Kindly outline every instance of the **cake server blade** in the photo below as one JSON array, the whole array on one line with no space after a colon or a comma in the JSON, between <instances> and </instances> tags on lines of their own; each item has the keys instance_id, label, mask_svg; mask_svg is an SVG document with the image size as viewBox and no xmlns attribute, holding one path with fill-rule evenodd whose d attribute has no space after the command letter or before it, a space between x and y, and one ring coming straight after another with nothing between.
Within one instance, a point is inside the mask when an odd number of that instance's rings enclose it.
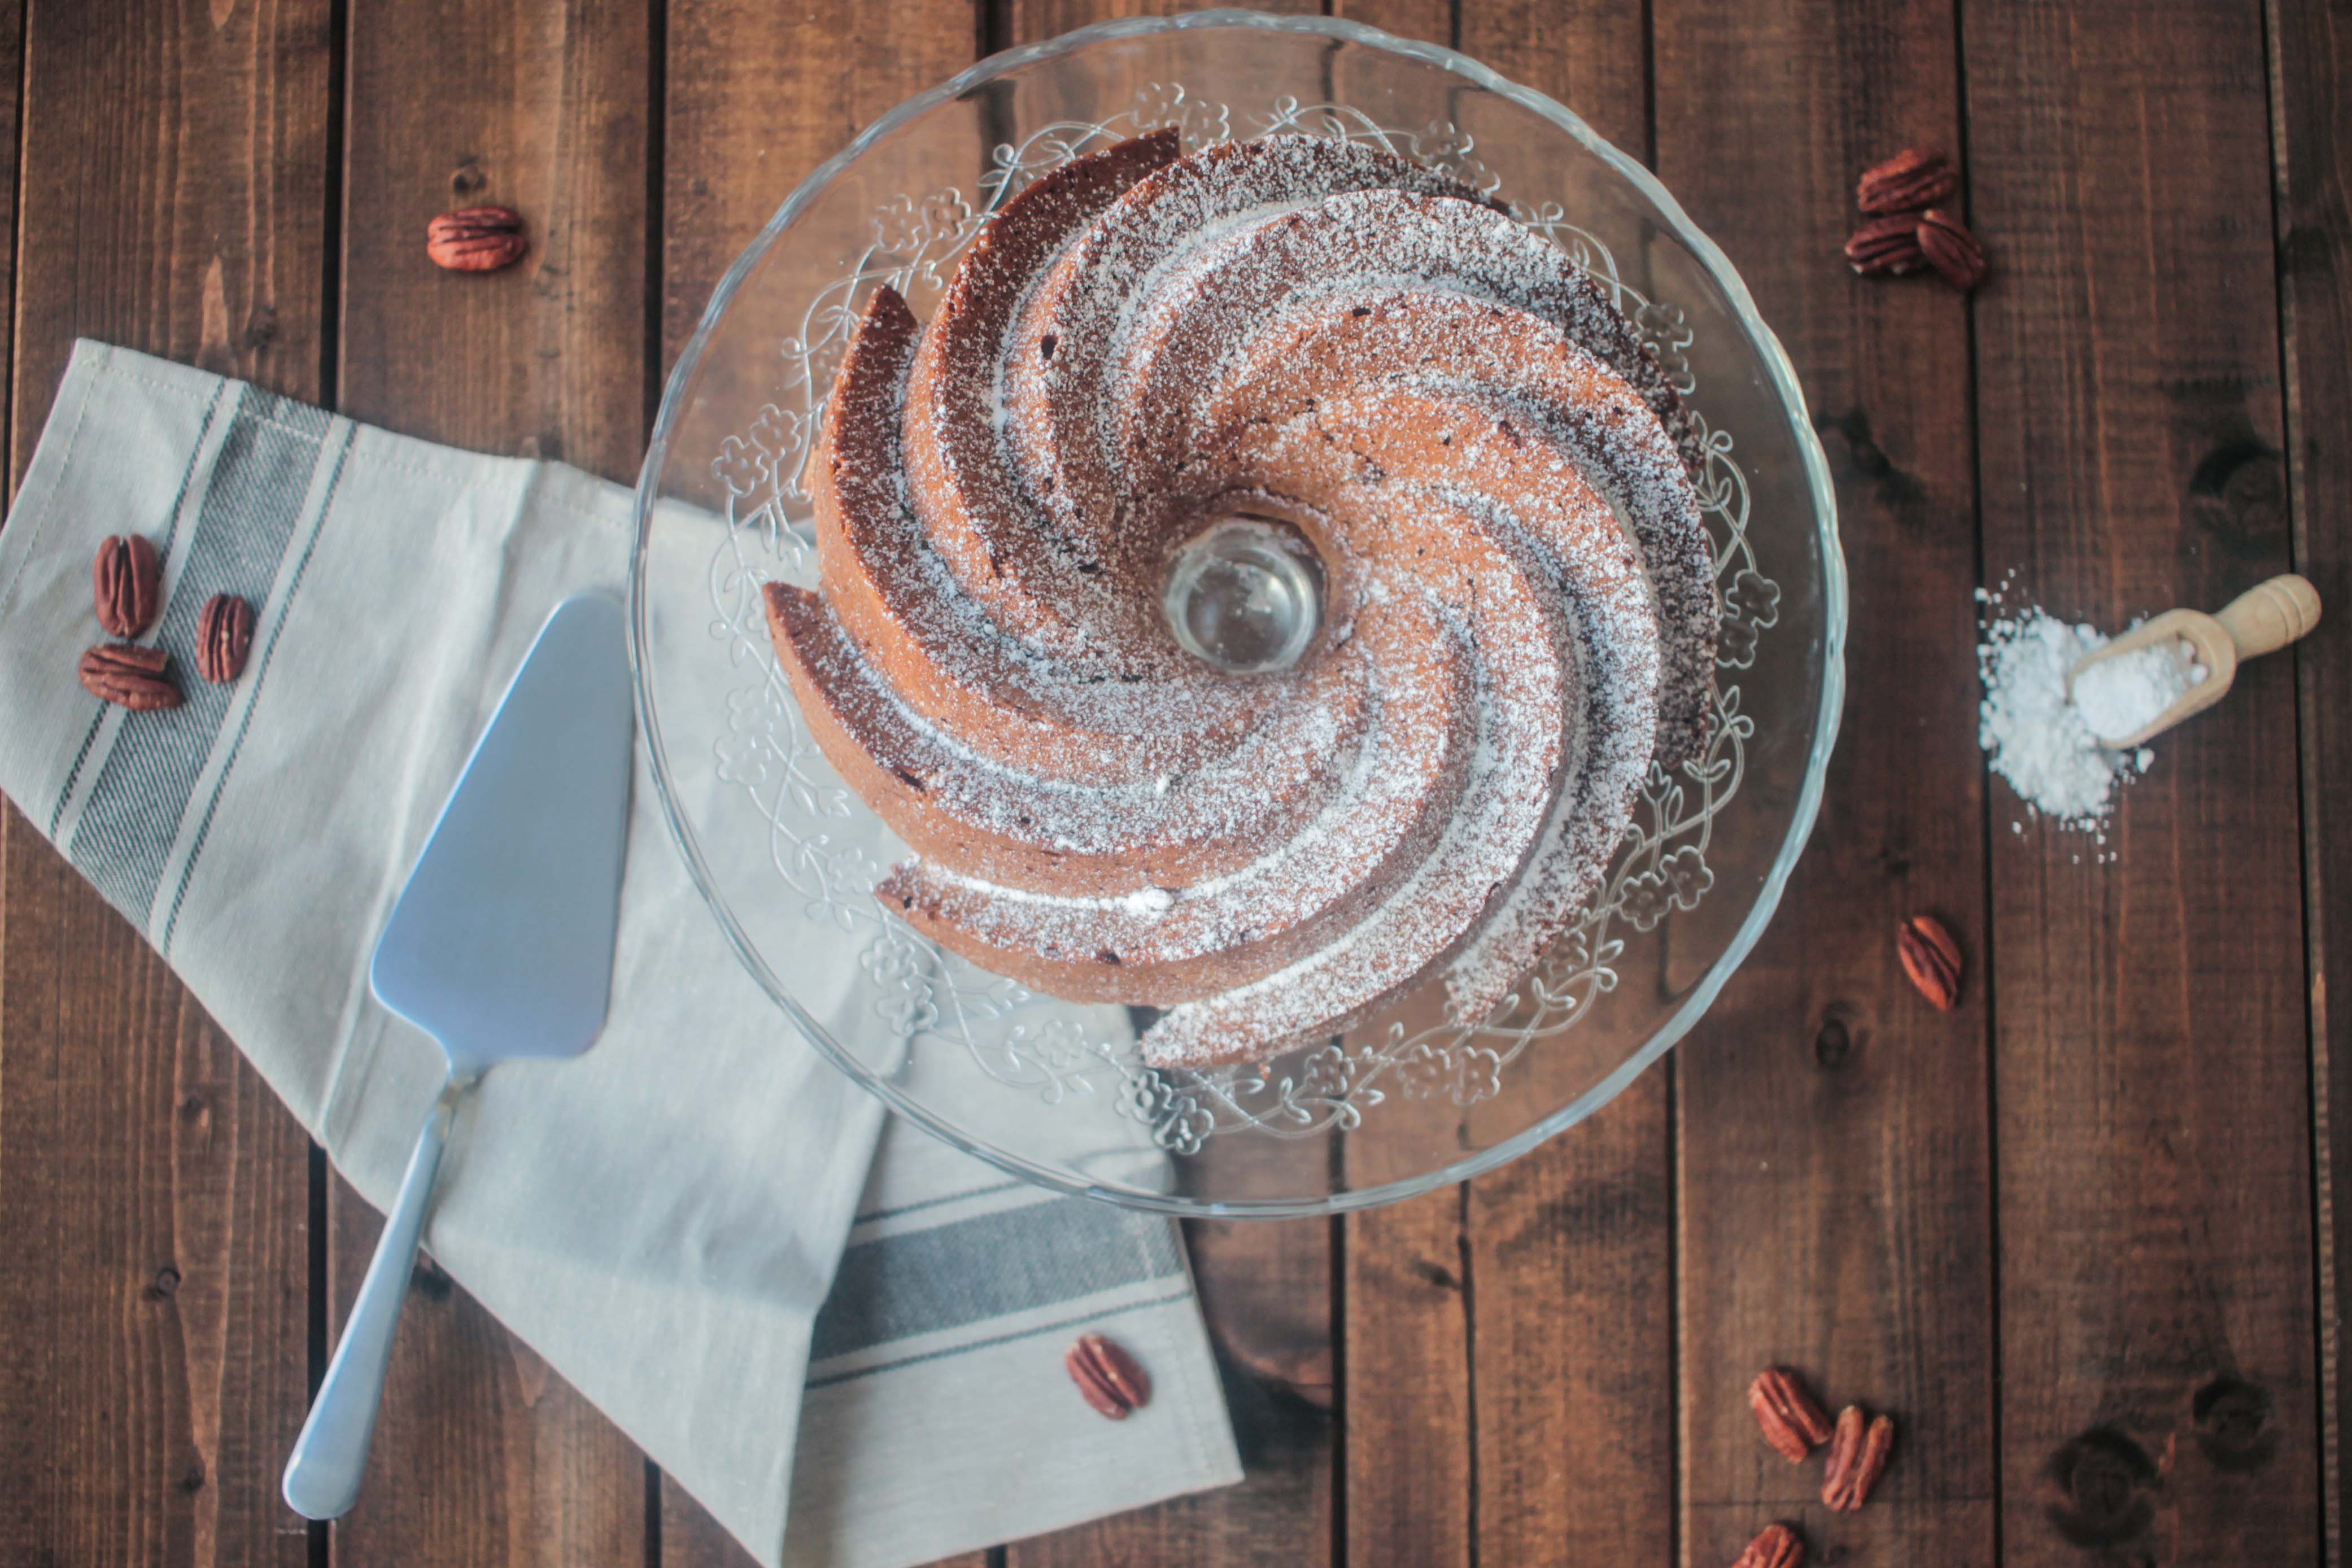
<instances>
[{"instance_id":1,"label":"cake server blade","mask_svg":"<svg viewBox=\"0 0 2352 1568\"><path fill-rule=\"evenodd\" d=\"M289 1505L309 1519L340 1518L357 1499L402 1301L457 1100L483 1072L502 1061L576 1056L593 1043L606 1014L626 831L633 715L621 609L614 601L585 595L566 601L547 620L465 767L378 941L369 977L377 998L440 1043L449 1073L421 1133L342 1336L288 1464L282 1489Z\"/></svg>"}]
</instances>

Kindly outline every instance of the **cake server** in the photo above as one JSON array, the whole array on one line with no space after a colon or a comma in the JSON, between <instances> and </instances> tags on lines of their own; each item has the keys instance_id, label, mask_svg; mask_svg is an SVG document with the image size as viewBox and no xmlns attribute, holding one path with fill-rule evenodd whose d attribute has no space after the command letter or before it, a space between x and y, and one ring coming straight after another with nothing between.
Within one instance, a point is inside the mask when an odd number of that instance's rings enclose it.
<instances>
[{"instance_id":1,"label":"cake server","mask_svg":"<svg viewBox=\"0 0 2352 1568\"><path fill-rule=\"evenodd\" d=\"M2320 620L2321 603L2313 584L2299 575L2286 572L2258 584L2213 614L2182 608L2167 612L2123 632L2069 669L2066 688L2071 699L2074 681L2093 665L2171 638L2185 643L2209 674L2175 700L2152 721L2124 736L2097 737L2117 750L2137 747L2220 701L2230 689L2239 663L2287 646L2311 631Z\"/></svg>"},{"instance_id":2,"label":"cake server","mask_svg":"<svg viewBox=\"0 0 2352 1568\"><path fill-rule=\"evenodd\" d=\"M383 1005L435 1038L447 1059L447 1077L425 1123L353 1308L284 1473L283 1494L295 1511L313 1520L338 1518L352 1506L361 1486L394 1333L439 1163L458 1098L490 1067L513 1059L576 1057L593 1042L605 1019L625 838L633 716L621 608L606 599L578 596L561 604L547 620L464 768L378 941L371 967L371 988Z\"/></svg>"}]
</instances>

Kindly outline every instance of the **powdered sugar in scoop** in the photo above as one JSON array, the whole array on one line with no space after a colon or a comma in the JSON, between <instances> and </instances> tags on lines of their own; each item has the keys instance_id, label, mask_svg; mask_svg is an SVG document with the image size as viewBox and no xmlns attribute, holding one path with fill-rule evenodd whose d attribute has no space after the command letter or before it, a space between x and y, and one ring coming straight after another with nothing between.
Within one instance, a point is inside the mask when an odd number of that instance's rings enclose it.
<instances>
[{"instance_id":1,"label":"powdered sugar in scoop","mask_svg":"<svg viewBox=\"0 0 2352 1568\"><path fill-rule=\"evenodd\" d=\"M2160 717L2173 704L2206 677L2207 672L2189 656L2185 646L2173 638L2102 660L2084 670L2072 685L2074 705L2094 735L2109 740L2131 737Z\"/></svg>"},{"instance_id":2,"label":"powdered sugar in scoop","mask_svg":"<svg viewBox=\"0 0 2352 1568\"><path fill-rule=\"evenodd\" d=\"M1979 598L1996 605L1978 651L1982 686L1979 738L1994 772L2009 782L2034 813L2055 819L2063 827L2090 831L2101 846L2118 784L2147 771L2155 755L2147 746L2127 752L2101 744L2099 731L2147 710L2147 715L2108 733L2127 733L2154 716L2201 673L2163 646L2145 650L2162 664L2128 653L2097 666L2110 674L2076 689L2099 722L2095 727L2081 704L2069 700L2067 675L2072 667L2111 640L2091 626L2065 623L2038 608L2001 614L1997 601L1980 591Z\"/></svg>"}]
</instances>

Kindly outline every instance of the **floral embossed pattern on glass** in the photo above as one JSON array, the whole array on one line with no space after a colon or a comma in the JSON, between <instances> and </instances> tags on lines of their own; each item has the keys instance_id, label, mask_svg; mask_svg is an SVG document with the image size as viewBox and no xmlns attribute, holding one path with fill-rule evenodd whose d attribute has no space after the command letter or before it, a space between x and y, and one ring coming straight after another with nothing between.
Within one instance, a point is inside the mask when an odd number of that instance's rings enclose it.
<instances>
[{"instance_id":1,"label":"floral embossed pattern on glass","mask_svg":"<svg viewBox=\"0 0 2352 1568\"><path fill-rule=\"evenodd\" d=\"M1727 264L1645 176L1559 110L1449 54L1330 21L1206 13L1171 22L1118 23L991 61L887 120L795 194L730 277L673 380L641 486L632 622L655 778L700 890L750 967L803 1032L897 1108L959 1145L1037 1181L1175 1211L1294 1213L1389 1200L1490 1166L1591 1113L1689 1027L1754 940L1811 821L1842 685L1843 578L1826 478L1788 366ZM1705 755L1668 773L1654 768L1601 896L1501 1009L1482 1019L1447 1017L1433 986L1346 1037L1262 1064L1198 1072L1145 1069L1121 1009L1057 1003L944 954L883 911L869 894L900 849L823 761L769 649L758 588L769 580L817 580L803 472L860 306L887 283L926 316L988 216L1036 175L1113 141L1177 126L1189 149L1282 131L1366 141L1443 169L1496 198L1601 284L1639 329L1705 425L1700 493L1722 608L1717 703Z\"/></svg>"}]
</instances>

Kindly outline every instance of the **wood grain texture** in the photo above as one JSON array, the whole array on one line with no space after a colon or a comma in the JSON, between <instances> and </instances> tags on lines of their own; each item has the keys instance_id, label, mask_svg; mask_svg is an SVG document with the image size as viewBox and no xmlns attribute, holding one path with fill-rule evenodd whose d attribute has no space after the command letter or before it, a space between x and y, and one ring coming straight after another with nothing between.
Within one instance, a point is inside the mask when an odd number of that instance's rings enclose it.
<instances>
[{"instance_id":1,"label":"wood grain texture","mask_svg":"<svg viewBox=\"0 0 2352 1568\"><path fill-rule=\"evenodd\" d=\"M1928 1563L2333 1563L2350 1493L2322 1452L2352 1408L2333 1357L2352 1256L2352 1036L2326 996L2351 984L2352 841L2331 818L2352 780L2352 667L2330 627L2167 744L2095 866L1981 779L1969 720L1979 487L1985 568L2054 610L2109 623L2176 602L2210 605L2293 559L2338 613L2352 603L2352 298L2350 26L2319 0L1993 6L1985 0L1653 0L1647 8L1587 0L1333 0L1325 9L1463 49L1560 98L1628 150L1651 149L1664 181L1730 253L1797 363L1835 476L1854 591L1849 715L1822 825L1768 938L1706 1026L1593 1120L1473 1185L1351 1221L1187 1227L1249 1480L956 1564L1726 1562L1764 1518L1801 1517L1823 1562ZM1034 0L772 7L753 0L0 0L0 120L23 126L0 142L0 224L15 221L7 442L20 476L76 333L143 347L455 444L633 471L647 400L725 267L804 172L885 110L1002 42L1181 4ZM338 1183L329 1234L308 1235L301 1133L149 951L12 808L0 807L0 1563L308 1563L308 1531L277 1501L276 1475L304 1406L305 1251L331 1248L347 1297L377 1223ZM415 1291L371 1490L331 1546L341 1564L650 1563L740 1568L750 1557L436 1270ZM1970 306L1926 281L1856 283L1835 257L1856 168L1913 140L1956 141L1966 123L1972 202L1997 273ZM1904 1420L1897 1464L1869 1511L1836 1521L1756 1437L1739 1388L1764 1359L1787 1359ZM453 279L423 262L424 219L478 199L524 210L534 250L512 273ZM1928 1012L1892 965L1892 921L1921 908L1952 924L1972 967L1959 1013ZM330 213L331 9L349 17L344 204ZM2238 761L2301 723L2301 792Z\"/></svg>"},{"instance_id":2,"label":"wood grain texture","mask_svg":"<svg viewBox=\"0 0 2352 1568\"><path fill-rule=\"evenodd\" d=\"M302 1565L308 1529L278 1502L275 1479L306 1406L308 1145L299 1128L146 946L12 808L5 808L5 936L0 953L0 1240L12 1262L0 1280L0 1561Z\"/></svg>"},{"instance_id":3,"label":"wood grain texture","mask_svg":"<svg viewBox=\"0 0 2352 1568\"><path fill-rule=\"evenodd\" d=\"M0 808L0 1241L10 1261L0 1282L0 1559L11 1563L306 1563L309 1531L277 1500L275 1478L307 1401L308 1153L302 1132L145 945L11 807ZM0 119L16 124L16 84L24 83L22 204L13 317L12 476L20 480L76 335L85 334L254 378L296 396L319 395L329 68L325 0L221 7L48 0L0 12Z\"/></svg>"},{"instance_id":4,"label":"wood grain texture","mask_svg":"<svg viewBox=\"0 0 2352 1568\"><path fill-rule=\"evenodd\" d=\"M1636 159L1649 160L1650 89L1644 72L1646 42L1642 8L1600 0L1495 0L1459 5L1460 24L1454 47L1518 83L1541 90L1570 108L1603 137ZM1350 4L1344 13L1415 37L1399 16L1366 14L1369 7ZM1406 9L1409 0L1382 0L1381 10Z\"/></svg>"},{"instance_id":5,"label":"wood grain texture","mask_svg":"<svg viewBox=\"0 0 2352 1568\"><path fill-rule=\"evenodd\" d=\"M982 33L978 0L905 0L887 5L804 5L781 11L761 0L668 0L662 311L663 370L674 362L724 271L803 178L890 108L973 63Z\"/></svg>"},{"instance_id":6,"label":"wood grain texture","mask_svg":"<svg viewBox=\"0 0 2352 1568\"><path fill-rule=\"evenodd\" d=\"M1959 126L1953 15L1946 0L1806 1L1768 9L1721 0L1662 0L1655 12L1658 172L1699 225L1724 246L1794 361L1835 478L1852 591L1849 701L1822 817L1766 938L1678 1051L1685 1551L1691 1564L1727 1561L1769 1520L1798 1521L1821 1556L1967 1568L1993 1560L1992 1306L1982 774L1974 739L1975 508L1967 303L1933 278L1857 279L1839 254L1854 219L1853 181L1868 165L1913 144L1956 149ZM1840 1517L1820 1505L1818 1466L1790 1467L1763 1444L1743 1393L1757 1371L1780 1362L1803 1370L1833 1411L1849 1401L1892 1412L1901 1432L1897 1462L1864 1512ZM1900 921L1930 912L1955 932L1973 967L1958 1010L1937 1013L1906 981L1892 944Z\"/></svg>"},{"instance_id":7,"label":"wood grain texture","mask_svg":"<svg viewBox=\"0 0 2352 1568\"><path fill-rule=\"evenodd\" d=\"M331 1526L333 1561L349 1568L377 1564L568 1568L577 1564L647 1564L648 1481L644 1458L609 1422L427 1259L420 1259L408 1292L362 1493L354 1510ZM331 1285L337 1334L381 1229L381 1217L337 1176L331 1192Z\"/></svg>"},{"instance_id":8,"label":"wood grain texture","mask_svg":"<svg viewBox=\"0 0 2352 1568\"><path fill-rule=\"evenodd\" d=\"M1673 1552L1676 1451L1669 1073L1654 1070L1592 1117L1509 1165L1468 1185L1465 1210L1475 1390L1476 1563L1669 1563Z\"/></svg>"},{"instance_id":9,"label":"wood grain texture","mask_svg":"<svg viewBox=\"0 0 2352 1568\"><path fill-rule=\"evenodd\" d=\"M595 0L400 0L353 7L349 15L340 407L351 416L463 448L562 460L618 480L633 477L646 430L652 7ZM352 1564L630 1563L646 1557L647 1481L642 1455L598 1412L429 1263L416 1272L400 1330L365 1490L356 1510L333 1527L336 1560ZM424 256L424 229L436 213L490 201L524 214L531 249L518 266L487 276L444 272ZM373 1249L381 1219L338 1178L331 1191L331 1287L337 1333Z\"/></svg>"},{"instance_id":10,"label":"wood grain texture","mask_svg":"<svg viewBox=\"0 0 2352 1568\"><path fill-rule=\"evenodd\" d=\"M1475 1354L1476 1286L1463 1186L1449 1186L1402 1203L1346 1217L1344 1232L1343 1343L1346 1488L1344 1497L1345 1562L1358 1568L1468 1568L1478 1562L1477 1397L1484 1382Z\"/></svg>"},{"instance_id":11,"label":"wood grain texture","mask_svg":"<svg viewBox=\"0 0 2352 1568\"><path fill-rule=\"evenodd\" d=\"M16 231L23 141L21 114L24 80L25 0L7 0L0 5L0 127L7 133L0 139L0 232L8 237L7 254L0 259L0 293L13 307L16 298ZM0 365L9 368L13 388L15 315L13 308L0 314ZM15 413L11 400L0 400L0 446L13 453L13 446L4 446ZM15 468L12 463L10 489L13 496Z\"/></svg>"},{"instance_id":12,"label":"wood grain texture","mask_svg":"<svg viewBox=\"0 0 2352 1568\"><path fill-rule=\"evenodd\" d=\"M756 1560L718 1523L709 1511L675 1483L664 1477L659 1483L659 1562L676 1568L756 1568Z\"/></svg>"},{"instance_id":13,"label":"wood grain texture","mask_svg":"<svg viewBox=\"0 0 2352 1568\"><path fill-rule=\"evenodd\" d=\"M23 171L13 373L12 473L21 476L77 336L89 336L188 361L303 398L320 396L329 96L329 0L268 0L230 7L207 0L26 0Z\"/></svg>"},{"instance_id":14,"label":"wood grain texture","mask_svg":"<svg viewBox=\"0 0 2352 1568\"><path fill-rule=\"evenodd\" d=\"M698 322L721 275L801 180L891 107L973 63L983 33L978 0L902 0L885 5L806 5L780 10L760 0L667 0L661 225L660 371L666 375ZM659 1487L659 1533L664 1568L743 1568L751 1559L684 1489L664 1479ZM959 1559L954 1568L984 1568L986 1553Z\"/></svg>"},{"instance_id":15,"label":"wood grain texture","mask_svg":"<svg viewBox=\"0 0 2352 1568\"><path fill-rule=\"evenodd\" d=\"M2342 619L2352 604L2352 471L2341 434L2352 421L2352 125L2344 107L2352 87L2352 20L2336 9L2295 0L2273 0L2268 11L2279 280L2285 366L2286 451L2296 569L2313 580L2336 623L2330 639L2297 649L2310 1025L2318 1167L2319 1324L2325 1442L2326 1562L2340 1563L2347 1501L2340 1446L2352 1399L2342 1372L2341 1314L2352 1294L2352 1007L2329 1001L2352 993L2352 835L2334 816L2352 790L2352 662L2345 658Z\"/></svg>"},{"instance_id":16,"label":"wood grain texture","mask_svg":"<svg viewBox=\"0 0 2352 1568\"><path fill-rule=\"evenodd\" d=\"M1209 8L1194 0L998 0L1007 26L1006 43L1020 44L1040 41L1096 22L1128 16L1164 16ZM1318 0L1260 0L1245 8L1272 12L1318 14L1326 8Z\"/></svg>"},{"instance_id":17,"label":"wood grain texture","mask_svg":"<svg viewBox=\"0 0 2352 1568\"><path fill-rule=\"evenodd\" d=\"M2028 821L2005 794L1994 800L1991 867L1998 1167L2002 1545L2010 1563L2079 1563L2090 1550L2121 1561L2291 1563L2316 1562L2319 1511L2303 925L2294 778L2243 760L2295 732L2294 664L2275 659L2242 670L2230 700L2160 745L2154 771L2125 793L2099 865L2092 841ZM1974 306L1981 497L1988 573L2019 569L2019 593L2105 626L2178 603L2210 606L2289 564L2262 13L2256 5L2162 7L2092 0L2063 8L1969 5L1963 26L1972 210L1998 269Z\"/></svg>"},{"instance_id":18,"label":"wood grain texture","mask_svg":"<svg viewBox=\"0 0 2352 1568\"><path fill-rule=\"evenodd\" d=\"M649 184L654 8L645 0L402 0L354 7L349 22L340 409L352 417L470 449L562 460L623 482L634 480L646 434ZM424 256L425 228L436 213L482 203L504 204L523 214L531 248L518 266L487 275L446 273Z\"/></svg>"}]
</instances>

